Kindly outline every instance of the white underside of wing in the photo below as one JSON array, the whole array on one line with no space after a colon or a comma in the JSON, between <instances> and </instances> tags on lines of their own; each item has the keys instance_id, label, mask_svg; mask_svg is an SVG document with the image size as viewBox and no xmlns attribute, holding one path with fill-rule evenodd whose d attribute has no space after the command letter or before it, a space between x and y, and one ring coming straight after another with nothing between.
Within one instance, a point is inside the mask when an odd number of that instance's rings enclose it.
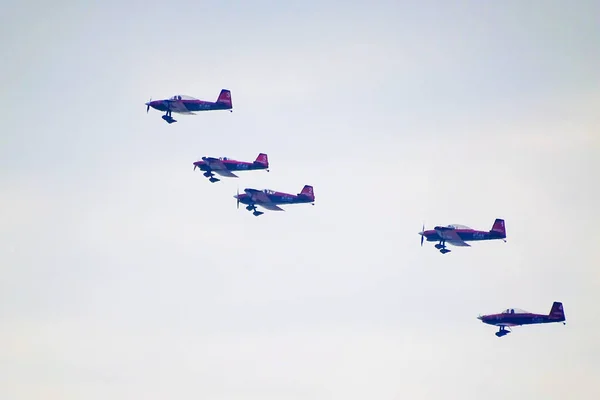
<instances>
[{"instance_id":1,"label":"white underside of wing","mask_svg":"<svg viewBox=\"0 0 600 400\"><path fill-rule=\"evenodd\" d=\"M285 211L285 210L278 206L272 203L256 203L256 205L257 205L264 208L268 210L275 211Z\"/></svg>"},{"instance_id":2,"label":"white underside of wing","mask_svg":"<svg viewBox=\"0 0 600 400\"><path fill-rule=\"evenodd\" d=\"M469 244L461 240L447 240L446 243L454 246L461 247L471 247Z\"/></svg>"},{"instance_id":3,"label":"white underside of wing","mask_svg":"<svg viewBox=\"0 0 600 400\"><path fill-rule=\"evenodd\" d=\"M226 169L212 169L215 173L221 176L228 177L233 177L235 178L239 177Z\"/></svg>"}]
</instances>

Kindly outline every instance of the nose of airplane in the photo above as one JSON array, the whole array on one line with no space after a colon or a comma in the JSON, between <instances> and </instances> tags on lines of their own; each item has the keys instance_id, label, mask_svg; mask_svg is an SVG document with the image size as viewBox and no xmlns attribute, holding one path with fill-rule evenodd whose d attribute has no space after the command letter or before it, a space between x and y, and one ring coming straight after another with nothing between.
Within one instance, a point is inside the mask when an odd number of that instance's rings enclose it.
<instances>
[{"instance_id":1,"label":"nose of airplane","mask_svg":"<svg viewBox=\"0 0 600 400\"><path fill-rule=\"evenodd\" d=\"M150 98L150 100L144 104L147 106L147 114L149 110L149 109L152 105L153 101L152 103L152 98Z\"/></svg>"},{"instance_id":2,"label":"nose of airplane","mask_svg":"<svg viewBox=\"0 0 600 400\"><path fill-rule=\"evenodd\" d=\"M477 319L482 320L483 320L483 316L479 315L477 318Z\"/></svg>"}]
</instances>

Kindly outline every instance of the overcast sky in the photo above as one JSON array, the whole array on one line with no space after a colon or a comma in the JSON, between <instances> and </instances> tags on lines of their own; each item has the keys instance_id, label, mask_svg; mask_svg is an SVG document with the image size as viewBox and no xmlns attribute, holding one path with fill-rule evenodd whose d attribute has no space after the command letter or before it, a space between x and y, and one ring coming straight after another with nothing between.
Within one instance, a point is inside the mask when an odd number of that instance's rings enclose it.
<instances>
[{"instance_id":1,"label":"overcast sky","mask_svg":"<svg viewBox=\"0 0 600 400\"><path fill-rule=\"evenodd\" d=\"M8 400L139 399L272 400L455 399L600 399L600 312L599 217L600 188L600 7L596 1L430 1L174 2L113 1L95 2L53 1L12 1L0 12L0 114L3 120L0 141L0 398ZM420 248L420 228L456 223L487 231L496 217L506 219L508 241L483 242L442 255L429 242ZM548 314L553 301L563 301L568 323L520 327L501 340L475 317L513 307ZM176 117L178 123L167 125L155 109L146 114L145 101L183 94L214 101L223 87L231 90L234 112L215 111ZM295 205L257 217L236 205L233 195L247 187L298 193L306 183L314 186L316 205ZM246 172L212 185L191 164L203 156L224 156L251 161L261 152L268 153L272 172Z\"/></svg>"}]
</instances>

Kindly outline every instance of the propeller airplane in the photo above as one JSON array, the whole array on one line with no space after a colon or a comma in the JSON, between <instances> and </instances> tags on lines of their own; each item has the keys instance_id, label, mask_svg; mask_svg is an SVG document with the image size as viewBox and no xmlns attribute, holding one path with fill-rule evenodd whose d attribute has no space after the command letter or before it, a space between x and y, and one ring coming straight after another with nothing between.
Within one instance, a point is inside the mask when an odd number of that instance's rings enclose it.
<instances>
[{"instance_id":1,"label":"propeller airplane","mask_svg":"<svg viewBox=\"0 0 600 400\"><path fill-rule=\"evenodd\" d=\"M171 124L177 122L170 114L175 113L189 115L197 115L193 112L216 110L228 110L232 112L232 107L231 92L226 89L222 89L216 101L216 102L205 101L184 95L176 95L168 99L150 101L146 103L147 109L147 114L151 107L157 110L166 112L162 117L167 123Z\"/></svg>"},{"instance_id":2,"label":"propeller airplane","mask_svg":"<svg viewBox=\"0 0 600 400\"><path fill-rule=\"evenodd\" d=\"M434 246L443 254L450 252L446 247L446 243L456 246L465 247L471 247L466 241L477 241L503 239L506 243L506 236L505 223L503 219L496 219L490 231L485 231L475 230L467 226L454 224L446 226L437 226L432 230L425 230L424 224L420 234L421 236L421 247L425 239L429 242L440 242Z\"/></svg>"},{"instance_id":3,"label":"propeller airplane","mask_svg":"<svg viewBox=\"0 0 600 400\"><path fill-rule=\"evenodd\" d=\"M560 302L554 302L548 315L531 313L520 309L514 308L507 309L497 314L478 316L477 318L486 324L497 326L499 326L499 331L494 334L498 337L501 337L506 335L511 332L510 327L515 326L561 322L566 325L563 304Z\"/></svg>"},{"instance_id":4,"label":"propeller airplane","mask_svg":"<svg viewBox=\"0 0 600 400\"><path fill-rule=\"evenodd\" d=\"M202 157L202 160L194 162L194 170L198 167L201 171L205 171L203 175L209 179L213 183L220 181L220 179L214 177L213 172L224 177L232 177L236 178L239 177L230 171L233 171L266 170L268 172L269 164L267 154L263 153L260 153L254 162L239 161L225 157L216 158L210 157Z\"/></svg>"},{"instance_id":5,"label":"propeller airplane","mask_svg":"<svg viewBox=\"0 0 600 400\"><path fill-rule=\"evenodd\" d=\"M314 205L315 198L314 194L313 187L309 185L305 185L300 193L296 195L275 191L268 189L260 190L248 188L245 189L243 194L238 193L233 197L237 199L237 207L239 210L239 203L246 204L246 209L249 211L253 211L253 215L258 216L264 214L264 212L258 211L256 206L259 206L268 210L275 211L285 211L277 205L290 204L295 204L310 203Z\"/></svg>"}]
</instances>

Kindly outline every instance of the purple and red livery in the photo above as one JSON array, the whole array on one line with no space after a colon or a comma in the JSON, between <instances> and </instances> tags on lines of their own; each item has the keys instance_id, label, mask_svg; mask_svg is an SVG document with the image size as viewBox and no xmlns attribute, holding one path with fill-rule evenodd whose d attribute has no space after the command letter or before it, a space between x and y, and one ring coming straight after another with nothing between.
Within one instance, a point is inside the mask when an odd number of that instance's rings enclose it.
<instances>
[{"instance_id":1,"label":"purple and red livery","mask_svg":"<svg viewBox=\"0 0 600 400\"><path fill-rule=\"evenodd\" d=\"M272 211L285 211L277 205L310 203L314 205L315 198L314 194L313 187L309 185L305 185L300 193L296 195L270 190L268 189L260 190L248 188L244 189L244 194L239 193L233 197L237 199L237 206L239 210L239 203L247 204L246 209L249 211L253 211L253 215L258 216L263 214L263 212L257 210L256 205Z\"/></svg>"},{"instance_id":2,"label":"purple and red livery","mask_svg":"<svg viewBox=\"0 0 600 400\"><path fill-rule=\"evenodd\" d=\"M151 107L157 110L166 112L162 117L169 124L177 122L170 114L174 113L190 115L195 115L194 112L216 110L228 110L232 113L232 105L231 92L226 89L222 89L216 101L216 102L205 101L184 95L176 95L168 99L151 101L146 103L148 112Z\"/></svg>"},{"instance_id":3,"label":"purple and red livery","mask_svg":"<svg viewBox=\"0 0 600 400\"><path fill-rule=\"evenodd\" d=\"M480 316L476 317L486 324L497 326L499 326L499 331L494 334L498 337L501 337L511 332L505 328L515 326L561 322L566 325L565 319L566 321L562 302L554 302L548 315L531 313L520 309L514 308L507 309L500 313Z\"/></svg>"},{"instance_id":4,"label":"purple and red livery","mask_svg":"<svg viewBox=\"0 0 600 400\"><path fill-rule=\"evenodd\" d=\"M437 226L432 230L426 230L423 228L419 235L421 235L421 247L425 238L429 242L440 242L434 246L443 254L450 252L446 247L446 243L456 246L467 247L471 246L465 242L470 241L495 240L500 239L506 241L505 221L502 219L496 219L490 231L485 231L475 230L469 227L462 225L454 224L446 226Z\"/></svg>"},{"instance_id":5,"label":"purple and red livery","mask_svg":"<svg viewBox=\"0 0 600 400\"><path fill-rule=\"evenodd\" d=\"M239 161L225 157L214 158L212 157L202 157L202 160L194 162L194 170L198 167L201 171L205 171L203 175L208 178L213 183L220 181L220 179L214 177L213 172L221 176L238 178L239 177L230 171L233 171L266 170L268 172L269 165L267 153L260 153L254 162Z\"/></svg>"}]
</instances>

